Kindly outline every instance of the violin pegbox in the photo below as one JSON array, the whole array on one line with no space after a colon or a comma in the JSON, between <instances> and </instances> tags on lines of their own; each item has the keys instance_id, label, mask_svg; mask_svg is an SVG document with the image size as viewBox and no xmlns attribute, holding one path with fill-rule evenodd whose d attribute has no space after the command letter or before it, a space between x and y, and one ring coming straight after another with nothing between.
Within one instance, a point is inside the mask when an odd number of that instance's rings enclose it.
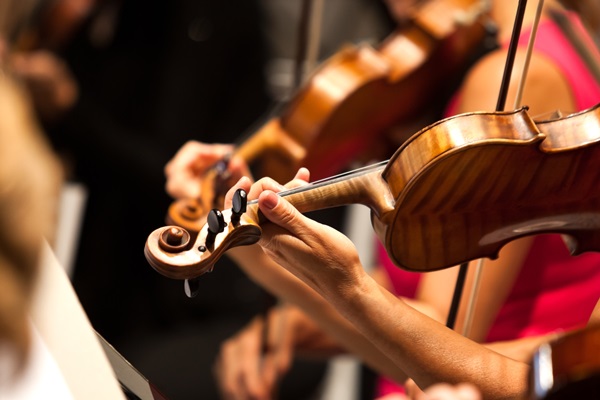
<instances>
[{"instance_id":1,"label":"violin pegbox","mask_svg":"<svg viewBox=\"0 0 600 400\"><path fill-rule=\"evenodd\" d=\"M260 238L262 231L255 218L246 213L247 209L247 194L240 188L234 195L231 209L220 211L216 209L211 210L207 217L207 222L198 233L196 240L192 243L190 234L183 228L175 226L168 226L157 229L150 234L146 242L144 253L151 266L158 272L167 277L174 279L194 279L207 272L211 272L215 264L224 252L233 247L255 244Z\"/></svg>"}]
</instances>

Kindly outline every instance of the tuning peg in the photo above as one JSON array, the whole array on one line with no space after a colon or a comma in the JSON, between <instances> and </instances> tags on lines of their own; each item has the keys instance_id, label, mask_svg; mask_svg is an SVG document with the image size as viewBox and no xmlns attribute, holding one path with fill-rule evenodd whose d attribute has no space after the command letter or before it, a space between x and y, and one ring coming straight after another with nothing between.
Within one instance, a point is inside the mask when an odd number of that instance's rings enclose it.
<instances>
[{"instance_id":1,"label":"tuning peg","mask_svg":"<svg viewBox=\"0 0 600 400\"><path fill-rule=\"evenodd\" d=\"M187 297L192 298L196 296L199 292L199 280L198 278L195 278L191 279L185 279L184 284L184 291Z\"/></svg>"},{"instance_id":2,"label":"tuning peg","mask_svg":"<svg viewBox=\"0 0 600 400\"><path fill-rule=\"evenodd\" d=\"M216 209L212 209L209 213L207 217L208 229L209 233L215 234L215 235L223 231L225 227L225 223L224 218L220 210Z\"/></svg>"},{"instance_id":3,"label":"tuning peg","mask_svg":"<svg viewBox=\"0 0 600 400\"><path fill-rule=\"evenodd\" d=\"M242 189L238 189L234 194L232 201L232 223L237 224L239 221L242 214L246 212L247 206L247 193Z\"/></svg>"},{"instance_id":4,"label":"tuning peg","mask_svg":"<svg viewBox=\"0 0 600 400\"><path fill-rule=\"evenodd\" d=\"M174 253L178 253L184 251L188 246L190 242L190 234L185 229L178 227L174 226L170 226L163 230L159 238L159 245L161 249L167 252Z\"/></svg>"},{"instance_id":5,"label":"tuning peg","mask_svg":"<svg viewBox=\"0 0 600 400\"><path fill-rule=\"evenodd\" d=\"M184 233L182 229L177 227L172 227L167 231L166 238L166 243L169 245L173 246L177 246L181 244L184 237Z\"/></svg>"},{"instance_id":6,"label":"tuning peg","mask_svg":"<svg viewBox=\"0 0 600 400\"><path fill-rule=\"evenodd\" d=\"M205 248L212 249L217 234L223 232L225 228L225 223L224 218L220 210L216 209L212 209L207 216L208 232L205 243Z\"/></svg>"},{"instance_id":7,"label":"tuning peg","mask_svg":"<svg viewBox=\"0 0 600 400\"><path fill-rule=\"evenodd\" d=\"M228 153L220 160L216 163L214 168L217 172L217 174L222 175L226 173L228 168L231 157L231 154Z\"/></svg>"}]
</instances>

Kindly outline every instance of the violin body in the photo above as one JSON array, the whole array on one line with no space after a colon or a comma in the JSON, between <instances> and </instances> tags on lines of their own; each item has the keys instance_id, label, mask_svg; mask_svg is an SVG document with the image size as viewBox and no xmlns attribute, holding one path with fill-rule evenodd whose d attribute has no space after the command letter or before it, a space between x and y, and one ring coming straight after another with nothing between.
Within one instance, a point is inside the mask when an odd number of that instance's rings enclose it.
<instances>
[{"instance_id":1,"label":"violin body","mask_svg":"<svg viewBox=\"0 0 600 400\"><path fill-rule=\"evenodd\" d=\"M567 235L567 244L573 254L600 249L600 185L600 124L600 108L596 108L557 120L534 123L523 113L516 114L505 122L497 121L491 126L465 125L462 118L451 119L428 128L437 137L433 154L430 135L415 135L390 161L382 176L389 184L395 199L395 213L374 219L375 228L395 264L412 271L432 271L482 257L496 258L501 247L519 237L541 233L561 233ZM457 140L464 142L457 147Z\"/></svg>"},{"instance_id":2,"label":"violin body","mask_svg":"<svg viewBox=\"0 0 600 400\"><path fill-rule=\"evenodd\" d=\"M586 111L559 119L535 123L525 109L508 112L463 114L445 119L422 130L401 146L390 160L356 172L280 193L300 211L304 212L355 203L371 208L373 227L394 263L404 269L423 272L438 270L483 257L496 258L500 249L507 243L520 237L542 233L561 233L567 235L569 247L573 254L600 249L600 105ZM171 227L158 228L148 238L145 250L146 258L158 272L175 279L195 278L212 269L219 256L230 247L255 243L260 237L261 216L256 204L249 204L244 214L237 218L228 210L223 211L223 230L210 234L208 226L202 227L195 241L180 239L175 248L164 245L169 241Z\"/></svg>"}]
</instances>

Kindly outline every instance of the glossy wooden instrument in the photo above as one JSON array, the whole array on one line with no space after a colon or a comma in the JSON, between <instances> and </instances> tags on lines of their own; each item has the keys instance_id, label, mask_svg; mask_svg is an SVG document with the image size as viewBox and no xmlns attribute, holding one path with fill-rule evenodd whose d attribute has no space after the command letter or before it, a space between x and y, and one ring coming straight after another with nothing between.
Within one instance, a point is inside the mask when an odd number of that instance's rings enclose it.
<instances>
[{"instance_id":1,"label":"glossy wooden instrument","mask_svg":"<svg viewBox=\"0 0 600 400\"><path fill-rule=\"evenodd\" d=\"M299 89L277 117L273 118L235 150L235 154L250 164L260 160L260 172L281 182L290 180L299 167L304 166L310 169L313 177L317 179L337 173L357 158L382 159L389 157L388 149L398 145L384 146L386 154L379 151L385 142L385 133L394 125L422 119L424 112L436 111L432 119L437 121L450 92L459 81L459 77L481 48L483 40L489 33L484 22L485 12L479 0L431 0L422 5L410 22L390 35L376 48L369 45L346 46L319 67ZM213 208L222 206L222 195L235 183L226 172L226 163L221 163L202 178L201 198L176 200L169 209L167 223L183 227L194 236L206 221L206 214Z\"/></svg>"},{"instance_id":2,"label":"glossy wooden instrument","mask_svg":"<svg viewBox=\"0 0 600 400\"><path fill-rule=\"evenodd\" d=\"M541 346L534 355L531 363L529 400L569 400L573 399L584 400L600 399L600 324L596 324L568 334L556 340Z\"/></svg>"},{"instance_id":3,"label":"glossy wooden instrument","mask_svg":"<svg viewBox=\"0 0 600 400\"><path fill-rule=\"evenodd\" d=\"M505 244L519 237L541 233L562 233L568 236L567 244L573 254L600 248L600 104L592 109L555 120L534 122L525 108L511 112L469 113L444 119L418 132L399 148L389 161L282 193L284 197L302 212L355 203L371 208L373 226L393 262L401 268L421 272L438 270L483 257L494 258ZM237 193L232 210L211 211L208 221L194 241L185 230L173 226L160 228L149 235L145 248L145 255L152 267L165 276L177 279L195 278L212 269L217 259L230 247L255 243L261 235L260 217L256 203L246 206L243 194Z\"/></svg>"}]
</instances>

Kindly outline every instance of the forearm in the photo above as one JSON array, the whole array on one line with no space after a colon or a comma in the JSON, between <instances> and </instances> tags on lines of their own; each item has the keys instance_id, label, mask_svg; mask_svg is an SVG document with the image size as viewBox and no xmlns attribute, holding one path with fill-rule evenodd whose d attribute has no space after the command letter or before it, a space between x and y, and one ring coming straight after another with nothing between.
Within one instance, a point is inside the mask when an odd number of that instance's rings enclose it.
<instances>
[{"instance_id":1,"label":"forearm","mask_svg":"<svg viewBox=\"0 0 600 400\"><path fill-rule=\"evenodd\" d=\"M347 320L342 316L322 297L300 280L266 256L258 246L241 249L232 249L227 253L251 279L282 300L296 305L304 311L322 329L329 335L335 338L342 347L357 356L366 364L375 370L399 382L405 381L406 375L385 354L381 352L368 340Z\"/></svg>"},{"instance_id":2,"label":"forearm","mask_svg":"<svg viewBox=\"0 0 600 400\"><path fill-rule=\"evenodd\" d=\"M469 382L479 387L486 398L495 399L508 399L517 398L526 390L528 368L526 364L504 357L469 340L413 309L386 291L379 288L368 276L362 282L343 293L328 296L328 300L374 344L408 374L420 387L424 388L438 382L458 383Z\"/></svg>"},{"instance_id":3,"label":"forearm","mask_svg":"<svg viewBox=\"0 0 600 400\"><path fill-rule=\"evenodd\" d=\"M376 283L364 270L355 248L350 240L335 230L304 217L289 203L268 189L259 194L259 208L273 224L264 224L260 244L270 257L304 282L322 297L317 296L304 285L296 285L296 298L292 289L284 287L283 275L269 285L264 282L258 282L268 288L278 289L276 294L285 296L293 302L309 301L307 312L314 312L316 317L327 315L320 324L327 330L336 326L326 325L341 315L358 330L330 331L337 337L347 339L351 335L357 340L354 344L363 344L368 347L357 346L356 352L370 362L374 361L372 357L376 355L383 364L374 364L380 367L386 364L386 370L377 369L400 382L398 370L403 370L420 386L424 388L438 382L458 383L463 382L471 383L479 387L488 399L516 399L527 390L528 365L500 355L460 335L412 308ZM265 263L250 269L265 271L269 264ZM304 297L298 297L298 288L304 288ZM285 274L286 282L294 282L289 274ZM379 352L364 351L374 346ZM389 366L389 360L393 360L397 367Z\"/></svg>"},{"instance_id":4,"label":"forearm","mask_svg":"<svg viewBox=\"0 0 600 400\"><path fill-rule=\"evenodd\" d=\"M277 307L282 309L282 318L286 319L290 324L292 328L294 349L295 354L306 358L325 359L342 354L347 353L347 350L333 337L326 332L307 314L295 304L288 303L284 303L282 307Z\"/></svg>"}]
</instances>

